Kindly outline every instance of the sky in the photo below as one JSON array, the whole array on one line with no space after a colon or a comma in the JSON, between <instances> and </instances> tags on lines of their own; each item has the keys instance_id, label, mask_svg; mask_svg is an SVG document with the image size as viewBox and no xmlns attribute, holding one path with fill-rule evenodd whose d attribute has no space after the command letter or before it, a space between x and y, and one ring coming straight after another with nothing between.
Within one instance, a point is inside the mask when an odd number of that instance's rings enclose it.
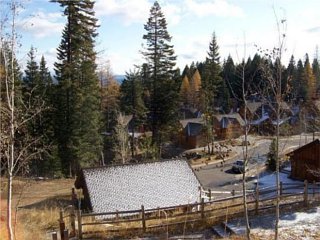
<instances>
[{"instance_id":1,"label":"sky","mask_svg":"<svg viewBox=\"0 0 320 240\"><path fill-rule=\"evenodd\" d=\"M172 37L172 41L177 59L177 65L182 71L186 64L205 60L213 32L215 33L222 63L230 54L236 63L237 62L254 55L258 49L271 49L278 46L279 36L285 33L285 50L282 57L285 65L293 54L297 62L300 57L303 61L307 52L312 59L316 56L317 47L320 43L320 0L180 0L158 0L167 21L168 32ZM96 40L96 50L98 54L98 63L102 65L109 63L114 74L122 74L134 70L135 66L144 62L141 52L145 43L142 36L146 33L144 26L148 19L153 0L96 0L95 10L100 26L98 30L99 35ZM56 51L61 39L61 33L66 21L58 4L49 2L49 0L19 0L24 5L20 9L17 23L21 46L19 50L19 60L24 66L31 46L37 49L37 59L44 55L50 69L53 70L53 64L56 60ZM277 26L277 20L284 23L280 25L280 35ZM4 4L9 0L0 0L0 5Z\"/></svg>"}]
</instances>

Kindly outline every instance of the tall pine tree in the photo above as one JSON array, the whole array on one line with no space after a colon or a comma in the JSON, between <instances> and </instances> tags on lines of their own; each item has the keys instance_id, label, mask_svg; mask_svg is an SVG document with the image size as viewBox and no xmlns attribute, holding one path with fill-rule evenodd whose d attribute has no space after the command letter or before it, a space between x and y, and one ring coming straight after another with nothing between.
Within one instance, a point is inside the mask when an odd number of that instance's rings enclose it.
<instances>
[{"instance_id":1,"label":"tall pine tree","mask_svg":"<svg viewBox=\"0 0 320 240\"><path fill-rule=\"evenodd\" d=\"M209 48L208 55L205 62L203 71L201 75L202 77L202 93L203 93L205 97L204 108L203 110L209 114L213 114L214 104L214 100L217 95L217 89L221 86L222 80L221 75L220 77L221 71L219 49L216 39L216 37L215 33L213 33L212 38L209 44Z\"/></svg>"},{"instance_id":2,"label":"tall pine tree","mask_svg":"<svg viewBox=\"0 0 320 240\"><path fill-rule=\"evenodd\" d=\"M52 176L60 171L60 165L57 160L56 151L56 145L53 140L54 136L53 131L53 116L52 95L53 97L52 88L52 79L47 67L46 62L43 56L42 57L39 66L35 59L35 50L32 46L28 54L29 59L28 59L25 71L25 76L23 80L24 92L24 101L35 109L38 113L33 116L28 123L29 133L35 141L36 145L34 147L41 150L32 160L30 165L31 167L31 173L39 175L48 175Z\"/></svg>"},{"instance_id":3,"label":"tall pine tree","mask_svg":"<svg viewBox=\"0 0 320 240\"><path fill-rule=\"evenodd\" d=\"M176 72L174 69L176 58L173 47L170 43L171 41L171 37L167 30L167 23L159 4L156 0L151 8L150 12L150 16L144 27L147 33L143 35L143 39L146 40L146 46L143 52L143 54L146 60L147 69L149 70L147 82L149 87L148 91L150 95L150 103L146 104L149 108L151 122L152 136L152 140L159 149L159 154L162 142L165 140L165 136L169 133L176 122L178 114L177 113L178 86L175 82Z\"/></svg>"},{"instance_id":4,"label":"tall pine tree","mask_svg":"<svg viewBox=\"0 0 320 240\"><path fill-rule=\"evenodd\" d=\"M53 2L58 2L64 10L64 14L67 18L67 22L62 34L62 39L58 49L58 60L55 64L56 77L58 82L57 89L56 110L56 134L59 147L59 153L64 169L74 173L80 166L90 166L98 164L102 148L101 127L100 98L98 77L96 73L96 53L94 49L97 25L97 20L94 16L94 2L90 0L75 1L71 0L53 0Z\"/></svg>"}]
</instances>

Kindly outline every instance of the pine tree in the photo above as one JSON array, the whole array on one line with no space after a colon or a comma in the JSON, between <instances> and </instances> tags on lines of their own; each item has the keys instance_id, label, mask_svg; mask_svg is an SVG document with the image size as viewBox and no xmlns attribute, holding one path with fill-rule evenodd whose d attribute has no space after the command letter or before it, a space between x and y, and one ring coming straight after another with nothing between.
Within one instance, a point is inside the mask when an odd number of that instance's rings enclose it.
<instances>
[{"instance_id":1,"label":"pine tree","mask_svg":"<svg viewBox=\"0 0 320 240\"><path fill-rule=\"evenodd\" d=\"M314 58L313 61L312 66L312 70L316 80L316 87L317 91L319 91L320 83L320 69L319 62L317 58Z\"/></svg>"},{"instance_id":2,"label":"pine tree","mask_svg":"<svg viewBox=\"0 0 320 240\"><path fill-rule=\"evenodd\" d=\"M289 62L288 66L286 70L284 79L286 79L287 85L287 91L288 91L286 99L290 101L295 99L297 95L296 90L294 84L297 77L297 70L294 58L294 56L292 55Z\"/></svg>"},{"instance_id":3,"label":"pine tree","mask_svg":"<svg viewBox=\"0 0 320 240\"><path fill-rule=\"evenodd\" d=\"M208 57L207 57L201 74L202 78L201 94L203 95L203 102L201 103L202 107L202 111L204 112L204 116L206 124L206 130L207 134L206 135L208 147L209 152L211 152L210 148L210 144L213 140L213 116L215 104L214 101L217 94L217 90L221 85L222 79L220 75L221 73L220 61L219 52L218 53L219 48L217 44L215 33L213 33L212 38L209 45Z\"/></svg>"},{"instance_id":4,"label":"pine tree","mask_svg":"<svg viewBox=\"0 0 320 240\"><path fill-rule=\"evenodd\" d=\"M315 98L316 94L316 79L313 73L310 63L309 59L308 54L306 54L306 58L304 66L304 81L307 85L307 101L309 101Z\"/></svg>"},{"instance_id":5,"label":"pine tree","mask_svg":"<svg viewBox=\"0 0 320 240\"><path fill-rule=\"evenodd\" d=\"M35 109L43 109L28 122L28 130L30 135L33 139L37 139L36 143L34 146L35 149L42 149L41 154L36 155L31 161L31 170L33 174L42 175L51 173L54 174L55 170L59 170L55 166L51 166L52 155L47 153L51 152L48 147L52 144L53 133L52 129L53 125L52 120L52 115L48 112L52 112L52 108L50 96L52 85L52 80L45 63L44 57L41 58L40 67L35 59L35 50L32 46L28 54L29 59L28 59L25 72L25 76L23 80L24 94L24 101Z\"/></svg>"},{"instance_id":6,"label":"pine tree","mask_svg":"<svg viewBox=\"0 0 320 240\"><path fill-rule=\"evenodd\" d=\"M28 59L26 67L24 81L25 93L31 94L31 92L35 91L40 92L41 90L39 84L40 86L39 66L36 61L35 58L35 50L32 46L30 50L28 53Z\"/></svg>"},{"instance_id":7,"label":"pine tree","mask_svg":"<svg viewBox=\"0 0 320 240\"><path fill-rule=\"evenodd\" d=\"M307 91L308 91L307 87L307 83L305 82L305 78L304 76L305 72L303 64L300 58L297 63L297 74L294 83L294 88L297 96L297 100L306 100L307 98Z\"/></svg>"},{"instance_id":8,"label":"pine tree","mask_svg":"<svg viewBox=\"0 0 320 240\"><path fill-rule=\"evenodd\" d=\"M170 43L171 41L171 37L167 30L167 23L160 6L156 0L151 8L150 12L150 16L144 27L147 32L143 37L146 41L146 47L143 53L146 60L147 69L149 69L147 83L148 81L148 90L150 97L150 103L146 104L149 109L151 120L152 140L159 149L159 154L161 150L160 147L166 135L171 131L177 120L177 115L178 87L175 81L176 72L174 69L176 58L173 47Z\"/></svg>"},{"instance_id":9,"label":"pine tree","mask_svg":"<svg viewBox=\"0 0 320 240\"><path fill-rule=\"evenodd\" d=\"M58 155L58 148L56 140L54 136L55 112L54 105L55 87L49 70L44 56L42 56L39 65L39 82L40 93L43 94L43 99L45 107L45 110L41 113L43 137L43 143L47 150L44 152L42 160L38 166L43 174L51 176L60 176L62 171L61 166L61 162Z\"/></svg>"},{"instance_id":10,"label":"pine tree","mask_svg":"<svg viewBox=\"0 0 320 240\"><path fill-rule=\"evenodd\" d=\"M204 107L206 112L211 113L213 112L214 104L214 99L217 93L217 88L221 85L222 79L220 75L221 71L219 51L219 48L217 44L216 37L215 33L213 33L211 41L209 45L208 57L207 58L205 62L204 71L203 75L201 73L202 79L202 92L204 93L205 97L205 105Z\"/></svg>"},{"instance_id":11,"label":"pine tree","mask_svg":"<svg viewBox=\"0 0 320 240\"><path fill-rule=\"evenodd\" d=\"M99 84L98 77L96 73L96 53L94 49L97 24L97 20L94 16L94 2L90 0L77 1L67 0L52 0L58 2L64 10L64 14L67 18L67 23L62 34L62 39L58 49L58 60L55 64L56 77L58 82L56 107L57 111L56 134L59 147L59 153L64 169L69 170L73 173L81 166L91 166L97 164L102 149L100 104Z\"/></svg>"},{"instance_id":12,"label":"pine tree","mask_svg":"<svg viewBox=\"0 0 320 240\"><path fill-rule=\"evenodd\" d=\"M267 165L269 170L274 171L276 170L276 151L277 151L276 147L277 147L276 143L276 139L272 139L272 141L270 145L268 154L267 155Z\"/></svg>"},{"instance_id":13,"label":"pine tree","mask_svg":"<svg viewBox=\"0 0 320 240\"><path fill-rule=\"evenodd\" d=\"M222 70L222 77L227 84L229 91L233 96L234 94L236 98L240 98L241 94L241 84L237 77L236 76L236 68L233 60L231 56L229 55L226 61L224 62Z\"/></svg>"}]
</instances>

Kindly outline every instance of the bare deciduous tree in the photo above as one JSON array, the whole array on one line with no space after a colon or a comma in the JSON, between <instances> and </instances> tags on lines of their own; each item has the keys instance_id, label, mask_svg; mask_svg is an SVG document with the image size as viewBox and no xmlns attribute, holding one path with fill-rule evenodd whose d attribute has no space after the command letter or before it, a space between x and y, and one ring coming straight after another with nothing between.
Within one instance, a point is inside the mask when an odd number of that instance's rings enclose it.
<instances>
[{"instance_id":1,"label":"bare deciduous tree","mask_svg":"<svg viewBox=\"0 0 320 240\"><path fill-rule=\"evenodd\" d=\"M264 78L267 82L267 87L263 91L261 95L263 98L263 102L267 103L270 108L273 112L275 116L275 148L276 170L276 187L277 191L276 202L276 210L275 233L275 239L277 240L279 237L279 229L280 207L280 178L279 174L280 166L280 150L279 146L281 118L283 110L284 95L285 89L282 88L283 81L283 77L282 72L283 72L282 61L283 54L285 50L286 32L286 19L279 19L274 8L273 7L276 22L278 38L276 45L271 51L265 50L265 54L269 61L265 61L262 69L264 74ZM272 63L274 63L274 68L271 67Z\"/></svg>"},{"instance_id":2,"label":"bare deciduous tree","mask_svg":"<svg viewBox=\"0 0 320 240\"><path fill-rule=\"evenodd\" d=\"M20 85L18 66L15 55L17 46L16 20L18 13L18 9L19 5L17 1L12 0L4 7L7 7L7 15L2 15L1 21L0 44L0 66L1 70L0 75L0 112L1 116L0 133L0 154L0 159L2 166L2 170L6 172L7 176L7 225L8 239L14 240L14 234L12 220L12 204L13 180L16 175L22 173L27 169L29 161L46 149L36 149L35 147L41 139L41 137L33 138L28 132L27 124L31 121L44 109L44 102L41 100L35 104L30 98L23 101L19 86Z\"/></svg>"}]
</instances>

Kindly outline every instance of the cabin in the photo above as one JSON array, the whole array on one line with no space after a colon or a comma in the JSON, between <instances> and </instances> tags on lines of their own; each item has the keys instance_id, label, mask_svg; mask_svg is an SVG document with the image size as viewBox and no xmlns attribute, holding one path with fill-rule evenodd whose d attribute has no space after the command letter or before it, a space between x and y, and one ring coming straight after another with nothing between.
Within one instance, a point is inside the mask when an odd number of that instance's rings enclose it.
<instances>
[{"instance_id":1,"label":"cabin","mask_svg":"<svg viewBox=\"0 0 320 240\"><path fill-rule=\"evenodd\" d=\"M190 119L180 120L181 130L179 134L179 143L183 148L190 149L202 147L206 146L207 143L206 139L205 124L203 119L201 118L192 118L194 119Z\"/></svg>"},{"instance_id":2,"label":"cabin","mask_svg":"<svg viewBox=\"0 0 320 240\"><path fill-rule=\"evenodd\" d=\"M258 112L258 110L262 108L263 104L261 101L248 101L247 103L247 107L245 110L244 106L241 107L239 113L244 120L245 116L246 115L247 120L259 119L261 117L261 113ZM263 113L262 114L263 116Z\"/></svg>"},{"instance_id":3,"label":"cabin","mask_svg":"<svg viewBox=\"0 0 320 240\"><path fill-rule=\"evenodd\" d=\"M138 210L143 205L146 209L153 209L165 207L182 205L191 203L200 202L200 195L201 185L195 174L189 164L184 160L169 160L167 161L153 162L147 163L110 166L91 168L83 168L78 175L75 182L75 187L82 190L84 198L84 206L90 211L97 213Z\"/></svg>"},{"instance_id":4,"label":"cabin","mask_svg":"<svg viewBox=\"0 0 320 240\"><path fill-rule=\"evenodd\" d=\"M320 140L317 139L312 142L301 147L289 153L288 156L290 157L291 167L291 177L295 179L303 180L307 180L310 182L315 181L320 182Z\"/></svg>"},{"instance_id":5,"label":"cabin","mask_svg":"<svg viewBox=\"0 0 320 240\"><path fill-rule=\"evenodd\" d=\"M219 139L228 139L237 138L243 135L244 131L245 123L244 121L238 113L235 113L231 114L224 114L214 115L213 118L213 124L216 136Z\"/></svg>"}]
</instances>

